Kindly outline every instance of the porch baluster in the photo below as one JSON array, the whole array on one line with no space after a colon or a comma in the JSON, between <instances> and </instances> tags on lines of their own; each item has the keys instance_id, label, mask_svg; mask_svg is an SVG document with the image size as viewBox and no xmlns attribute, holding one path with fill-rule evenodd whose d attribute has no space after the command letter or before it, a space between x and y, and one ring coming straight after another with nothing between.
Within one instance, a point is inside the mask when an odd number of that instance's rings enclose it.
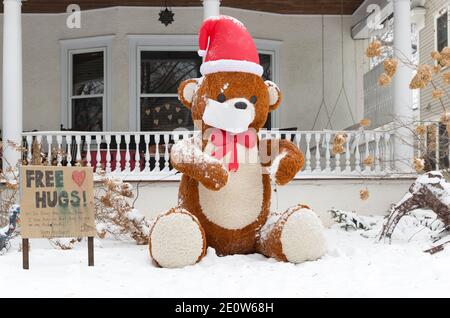
<instances>
[{"instance_id":1,"label":"porch baluster","mask_svg":"<svg viewBox=\"0 0 450 318\"><path fill-rule=\"evenodd\" d=\"M176 144L178 142L180 138L180 134L176 132L173 133L174 143Z\"/></svg>"},{"instance_id":2,"label":"porch baluster","mask_svg":"<svg viewBox=\"0 0 450 318\"><path fill-rule=\"evenodd\" d=\"M100 171L102 169L101 156L101 135L97 135L95 136L96 138L97 149L96 158L96 172Z\"/></svg>"},{"instance_id":3,"label":"porch baluster","mask_svg":"<svg viewBox=\"0 0 450 318\"><path fill-rule=\"evenodd\" d=\"M62 164L62 137L59 133L56 137L57 147L57 166L61 166ZM27 139L28 141L28 137L27 135Z\"/></svg>"},{"instance_id":4,"label":"porch baluster","mask_svg":"<svg viewBox=\"0 0 450 318\"><path fill-rule=\"evenodd\" d=\"M72 135L66 135L67 154L66 158L67 162L67 166L72 166Z\"/></svg>"},{"instance_id":5,"label":"porch baluster","mask_svg":"<svg viewBox=\"0 0 450 318\"><path fill-rule=\"evenodd\" d=\"M301 150L301 144L302 134L298 132L297 132L295 133L294 134L294 144L299 148L297 149Z\"/></svg>"},{"instance_id":6,"label":"porch baluster","mask_svg":"<svg viewBox=\"0 0 450 318\"><path fill-rule=\"evenodd\" d=\"M52 150L53 136L51 135L46 135L47 147L48 147L47 152L47 166L51 166L52 164Z\"/></svg>"},{"instance_id":7,"label":"porch baluster","mask_svg":"<svg viewBox=\"0 0 450 318\"><path fill-rule=\"evenodd\" d=\"M145 133L144 137L145 145L145 167L144 169L145 173L150 173L150 153L149 149L150 145L149 146L150 140L150 135L149 133Z\"/></svg>"},{"instance_id":8,"label":"porch baluster","mask_svg":"<svg viewBox=\"0 0 450 318\"><path fill-rule=\"evenodd\" d=\"M368 173L371 171L371 164L368 164L370 159L371 154L370 152L369 145L370 133L366 131L364 131L365 147L365 159L367 160L365 166L365 172Z\"/></svg>"},{"instance_id":9,"label":"porch baluster","mask_svg":"<svg viewBox=\"0 0 450 318\"><path fill-rule=\"evenodd\" d=\"M140 171L140 136L139 134L135 134L134 136L135 142L136 151L135 152L135 166L133 172L135 173L139 173Z\"/></svg>"},{"instance_id":10,"label":"porch baluster","mask_svg":"<svg viewBox=\"0 0 450 318\"><path fill-rule=\"evenodd\" d=\"M360 144L360 134L355 134L354 142L355 148L355 173L358 173L358 175L361 171L361 163Z\"/></svg>"},{"instance_id":11,"label":"porch baluster","mask_svg":"<svg viewBox=\"0 0 450 318\"><path fill-rule=\"evenodd\" d=\"M306 141L306 162L305 171L310 172L311 172L311 153L310 149L311 133L306 133L305 139Z\"/></svg>"},{"instance_id":12,"label":"porch baluster","mask_svg":"<svg viewBox=\"0 0 450 318\"><path fill-rule=\"evenodd\" d=\"M126 133L124 136L126 146L125 163L125 170L128 174L131 170L131 168L130 159L131 159L129 147L130 141L130 134Z\"/></svg>"},{"instance_id":13,"label":"porch baluster","mask_svg":"<svg viewBox=\"0 0 450 318\"><path fill-rule=\"evenodd\" d=\"M81 135L76 134L78 135L75 136L76 146L76 163L77 165L81 164L81 150L82 152L81 145Z\"/></svg>"},{"instance_id":14,"label":"porch baluster","mask_svg":"<svg viewBox=\"0 0 450 318\"><path fill-rule=\"evenodd\" d=\"M341 156L339 152L338 152L336 153L335 154L335 158L334 162L335 162L334 172L336 173L340 173L341 171L341 161L340 156ZM334 137L338 134L334 134L333 138L336 138Z\"/></svg>"},{"instance_id":15,"label":"porch baluster","mask_svg":"<svg viewBox=\"0 0 450 318\"><path fill-rule=\"evenodd\" d=\"M154 137L155 139L155 167L153 171L156 172L160 172L160 158L159 147L160 137L159 133L155 133Z\"/></svg>"},{"instance_id":16,"label":"porch baluster","mask_svg":"<svg viewBox=\"0 0 450 318\"><path fill-rule=\"evenodd\" d=\"M89 134L87 134L86 137L86 165L87 167L91 167L92 166L91 163L91 137L93 137Z\"/></svg>"},{"instance_id":17,"label":"porch baluster","mask_svg":"<svg viewBox=\"0 0 450 318\"><path fill-rule=\"evenodd\" d=\"M264 140L268 137L266 137L267 133L265 129L261 129L259 132L259 133L260 140Z\"/></svg>"},{"instance_id":18,"label":"porch baluster","mask_svg":"<svg viewBox=\"0 0 450 318\"><path fill-rule=\"evenodd\" d=\"M116 160L115 172L117 173L121 173L122 170L121 157L120 144L121 146L121 135L117 134L115 135L116 147L116 155L115 162Z\"/></svg>"},{"instance_id":19,"label":"porch baluster","mask_svg":"<svg viewBox=\"0 0 450 318\"><path fill-rule=\"evenodd\" d=\"M351 133L347 133L347 136L345 144L345 172L347 173L351 173L351 158L350 147L350 143L352 138L352 134Z\"/></svg>"},{"instance_id":20,"label":"porch baluster","mask_svg":"<svg viewBox=\"0 0 450 318\"><path fill-rule=\"evenodd\" d=\"M325 135L326 150L325 155L325 167L324 172L331 172L330 149L330 144L331 134L327 132Z\"/></svg>"},{"instance_id":21,"label":"porch baluster","mask_svg":"<svg viewBox=\"0 0 450 318\"><path fill-rule=\"evenodd\" d=\"M106 167L105 169L106 173L111 173L111 151L110 153L111 135L109 134L105 134L105 140L107 148L106 151Z\"/></svg>"},{"instance_id":22,"label":"porch baluster","mask_svg":"<svg viewBox=\"0 0 450 318\"><path fill-rule=\"evenodd\" d=\"M320 133L315 133L316 150L315 154L316 162L315 166L314 171L319 172L321 172L321 163L320 146L320 141L321 137Z\"/></svg>"}]
</instances>

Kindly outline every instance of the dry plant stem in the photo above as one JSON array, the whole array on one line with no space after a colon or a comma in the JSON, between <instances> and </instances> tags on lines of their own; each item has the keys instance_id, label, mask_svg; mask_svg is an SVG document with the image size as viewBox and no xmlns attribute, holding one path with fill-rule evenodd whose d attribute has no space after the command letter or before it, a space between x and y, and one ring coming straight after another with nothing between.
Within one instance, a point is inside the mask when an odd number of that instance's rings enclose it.
<instances>
[{"instance_id":1,"label":"dry plant stem","mask_svg":"<svg viewBox=\"0 0 450 318\"><path fill-rule=\"evenodd\" d=\"M428 253L432 255L439 252L444 250L445 245L447 245L450 241L448 241L433 247L423 252Z\"/></svg>"},{"instance_id":2,"label":"dry plant stem","mask_svg":"<svg viewBox=\"0 0 450 318\"><path fill-rule=\"evenodd\" d=\"M450 208L437 197L434 192L429 189L434 187L440 189L440 184L422 184L414 182L409 189L411 197L397 205L393 209L387 220L383 226L379 241L387 237L391 242L392 235L397 225L401 218L413 210L420 208L433 210L437 215L440 220L444 223L446 227L450 227ZM441 178L443 177L429 173L430 178Z\"/></svg>"},{"instance_id":3,"label":"dry plant stem","mask_svg":"<svg viewBox=\"0 0 450 318\"><path fill-rule=\"evenodd\" d=\"M98 230L98 235L101 239L108 233L117 239L121 239L122 236L129 236L136 241L137 244L144 245L148 243L148 238L150 223L144 217L137 219L130 216L133 210L132 204L128 201L133 197L129 184L123 183L119 180L114 180L105 178L102 183L102 187L98 189L95 199L96 220L106 226L102 229Z\"/></svg>"}]
</instances>

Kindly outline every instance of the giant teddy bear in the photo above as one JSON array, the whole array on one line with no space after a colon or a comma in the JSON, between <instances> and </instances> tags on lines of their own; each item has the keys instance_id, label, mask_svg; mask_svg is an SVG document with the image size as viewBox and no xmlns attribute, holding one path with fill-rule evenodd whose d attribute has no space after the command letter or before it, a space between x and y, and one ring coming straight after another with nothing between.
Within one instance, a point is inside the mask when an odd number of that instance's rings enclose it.
<instances>
[{"instance_id":1,"label":"giant teddy bear","mask_svg":"<svg viewBox=\"0 0 450 318\"><path fill-rule=\"evenodd\" d=\"M216 16L203 21L199 35L199 54L204 57L200 71L204 77L183 81L179 87L179 100L191 111L193 120L200 134L180 141L171 148L171 162L174 168L183 173L180 185L178 206L158 217L151 229L149 243L150 255L158 266L172 268L195 264L205 256L207 247L213 247L218 255L245 254L257 252L281 261L296 263L320 258L327 250L321 224L314 212L304 205L295 206L282 213L270 213L271 182L281 185L288 183L302 167L304 160L303 155L294 144L287 140L258 140L258 132L264 125L270 112L280 105L282 93L274 83L262 79L263 70L259 63L259 57L253 40L241 22L229 16Z\"/></svg>"}]
</instances>

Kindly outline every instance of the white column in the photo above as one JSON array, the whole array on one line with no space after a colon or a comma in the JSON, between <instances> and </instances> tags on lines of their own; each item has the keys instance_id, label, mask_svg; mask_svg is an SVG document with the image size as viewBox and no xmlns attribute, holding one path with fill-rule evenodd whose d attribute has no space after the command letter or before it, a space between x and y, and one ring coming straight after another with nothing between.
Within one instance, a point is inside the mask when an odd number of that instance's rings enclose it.
<instances>
[{"instance_id":1,"label":"white column","mask_svg":"<svg viewBox=\"0 0 450 318\"><path fill-rule=\"evenodd\" d=\"M2 115L3 126L2 124L3 142L5 143L10 140L21 145L22 123L22 38L21 15L21 0L4 0L4 13L3 17L4 21L3 32L3 78L2 85L3 91ZM20 152L5 145L3 149L4 153L3 170L10 165L15 166L21 158Z\"/></svg>"},{"instance_id":2,"label":"white column","mask_svg":"<svg viewBox=\"0 0 450 318\"><path fill-rule=\"evenodd\" d=\"M413 171L411 162L414 154L413 141L413 133L405 125L412 126L413 117L412 102L412 92L409 88L409 84L412 77L412 69L400 62L398 69L394 78L394 121L398 127L394 142L394 157L396 170L407 172ZM410 13L411 7L410 0L393 0L394 8L394 53L400 61L411 61L412 56L411 29L411 22Z\"/></svg>"},{"instance_id":3,"label":"white column","mask_svg":"<svg viewBox=\"0 0 450 318\"><path fill-rule=\"evenodd\" d=\"M220 15L220 0L202 0L203 3L204 19L206 19L212 16L216 16Z\"/></svg>"}]
</instances>

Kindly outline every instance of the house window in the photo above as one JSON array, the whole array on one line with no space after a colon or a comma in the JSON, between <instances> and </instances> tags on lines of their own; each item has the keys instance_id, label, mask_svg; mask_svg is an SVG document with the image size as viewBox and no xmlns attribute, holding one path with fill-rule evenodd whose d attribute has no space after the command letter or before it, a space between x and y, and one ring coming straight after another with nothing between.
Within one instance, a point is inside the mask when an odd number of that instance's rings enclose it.
<instances>
[{"instance_id":1,"label":"house window","mask_svg":"<svg viewBox=\"0 0 450 318\"><path fill-rule=\"evenodd\" d=\"M202 59L198 56L197 52L189 51L154 51L140 50L140 93L139 97L140 105L140 129L143 131L171 131L179 127L190 129L194 128L190 110L183 106L178 99L177 90L179 85L183 80L201 77L200 70ZM268 54L260 54L260 64L263 66L264 72L263 76L264 80L272 78L271 60L272 56ZM266 128L270 128L270 114L266 123Z\"/></svg>"},{"instance_id":2,"label":"house window","mask_svg":"<svg viewBox=\"0 0 450 318\"><path fill-rule=\"evenodd\" d=\"M437 17L436 20L436 48L440 53L444 47L448 46L448 12L444 12L444 13Z\"/></svg>"},{"instance_id":3,"label":"house window","mask_svg":"<svg viewBox=\"0 0 450 318\"><path fill-rule=\"evenodd\" d=\"M77 131L102 131L104 127L105 84L105 54L104 50L92 50L94 51L71 52L70 57L70 63L71 69L69 105L70 108L71 128Z\"/></svg>"},{"instance_id":4,"label":"house window","mask_svg":"<svg viewBox=\"0 0 450 318\"><path fill-rule=\"evenodd\" d=\"M184 80L192 78L197 78L201 76L199 71L202 61L196 52L184 51L140 51L140 127L142 131L171 131L177 128L182 127L189 129L193 129L193 122L191 116L190 110L183 106L178 99L177 90L180 83Z\"/></svg>"},{"instance_id":5,"label":"house window","mask_svg":"<svg viewBox=\"0 0 450 318\"><path fill-rule=\"evenodd\" d=\"M101 36L60 40L61 52L61 78L62 82L61 89L61 126L66 129L81 131L106 131L111 129L111 111L110 107L111 99L111 89L109 83L111 83L111 49L114 36L107 35Z\"/></svg>"}]
</instances>

